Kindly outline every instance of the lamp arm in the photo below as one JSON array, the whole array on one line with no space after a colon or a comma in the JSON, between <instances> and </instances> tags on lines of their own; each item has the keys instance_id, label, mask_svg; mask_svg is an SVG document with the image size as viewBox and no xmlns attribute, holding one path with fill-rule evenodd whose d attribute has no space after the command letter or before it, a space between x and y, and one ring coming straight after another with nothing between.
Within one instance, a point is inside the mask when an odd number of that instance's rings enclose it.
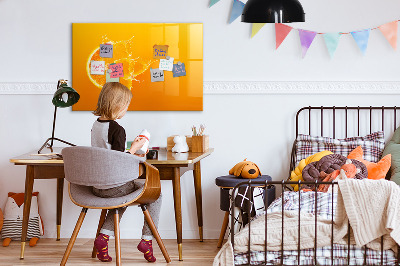
<instances>
[{"instance_id":1,"label":"lamp arm","mask_svg":"<svg viewBox=\"0 0 400 266\"><path fill-rule=\"evenodd\" d=\"M48 138L38 151L38 154L40 154L43 149L47 146L49 149L50 147L51 152L53 152L53 148L49 146L51 145L47 143L51 140L53 143L53 140L56 140L69 145L72 146L76 146L76 145L61 139L57 138Z\"/></svg>"},{"instance_id":2,"label":"lamp arm","mask_svg":"<svg viewBox=\"0 0 400 266\"><path fill-rule=\"evenodd\" d=\"M57 110L57 106L55 106L54 112L53 123L52 132L51 141L50 148L52 148L53 147L53 143L55 131L56 118Z\"/></svg>"}]
</instances>

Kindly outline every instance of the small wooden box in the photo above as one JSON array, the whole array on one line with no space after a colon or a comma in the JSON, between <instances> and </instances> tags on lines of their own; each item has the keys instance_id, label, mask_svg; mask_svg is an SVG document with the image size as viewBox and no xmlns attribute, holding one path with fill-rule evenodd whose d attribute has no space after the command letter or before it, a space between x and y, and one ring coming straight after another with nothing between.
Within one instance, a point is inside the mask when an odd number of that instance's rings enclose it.
<instances>
[{"instance_id":1,"label":"small wooden box","mask_svg":"<svg viewBox=\"0 0 400 266\"><path fill-rule=\"evenodd\" d=\"M191 152L204 152L208 150L209 148L209 135L205 135L201 136L192 136L192 142L191 140L192 148Z\"/></svg>"},{"instance_id":2,"label":"small wooden box","mask_svg":"<svg viewBox=\"0 0 400 266\"><path fill-rule=\"evenodd\" d=\"M167 138L167 151L172 151L172 149L175 145L174 141L173 140L176 135L174 135ZM189 151L192 151L192 136L186 136L186 140L187 144L189 147Z\"/></svg>"}]
</instances>

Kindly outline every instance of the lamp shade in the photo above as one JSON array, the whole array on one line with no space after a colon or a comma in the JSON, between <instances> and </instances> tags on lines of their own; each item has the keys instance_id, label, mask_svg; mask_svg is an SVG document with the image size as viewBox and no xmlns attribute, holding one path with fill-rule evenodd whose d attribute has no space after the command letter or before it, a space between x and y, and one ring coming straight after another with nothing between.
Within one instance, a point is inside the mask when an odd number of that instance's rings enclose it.
<instances>
[{"instance_id":1,"label":"lamp shade","mask_svg":"<svg viewBox=\"0 0 400 266\"><path fill-rule=\"evenodd\" d=\"M242 14L242 22L253 23L280 23L301 22L305 22L305 16L303 8L301 4L298 0L249 0L245 5Z\"/></svg>"},{"instance_id":2,"label":"lamp shade","mask_svg":"<svg viewBox=\"0 0 400 266\"><path fill-rule=\"evenodd\" d=\"M69 87L65 84L61 84L58 89L54 94L53 97L52 102L54 106L63 108L65 107L69 107L73 105L79 101L80 95L73 88Z\"/></svg>"}]
</instances>

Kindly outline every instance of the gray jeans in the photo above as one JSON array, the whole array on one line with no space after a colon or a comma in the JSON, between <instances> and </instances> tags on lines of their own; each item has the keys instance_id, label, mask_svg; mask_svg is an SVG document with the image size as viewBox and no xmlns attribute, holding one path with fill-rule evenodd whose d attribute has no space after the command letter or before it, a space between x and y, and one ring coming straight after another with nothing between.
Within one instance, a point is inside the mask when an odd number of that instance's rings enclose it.
<instances>
[{"instance_id":1,"label":"gray jeans","mask_svg":"<svg viewBox=\"0 0 400 266\"><path fill-rule=\"evenodd\" d=\"M142 188L144 186L144 182L139 182L134 180L122 185L117 187L106 189L98 189L93 187L92 191L94 195L104 198L108 198L119 197L127 195L137 190ZM162 200L162 195L160 194L159 198L154 202L150 204L145 204L154 222L156 227L158 228L159 218L161 208ZM100 233L102 233L110 236L114 236L114 219L115 209L110 209L112 210L108 210L105 221L101 229ZM149 226L145 220L142 232L142 239L151 240L153 236ZM121 219L127 207L118 208L119 217Z\"/></svg>"}]
</instances>

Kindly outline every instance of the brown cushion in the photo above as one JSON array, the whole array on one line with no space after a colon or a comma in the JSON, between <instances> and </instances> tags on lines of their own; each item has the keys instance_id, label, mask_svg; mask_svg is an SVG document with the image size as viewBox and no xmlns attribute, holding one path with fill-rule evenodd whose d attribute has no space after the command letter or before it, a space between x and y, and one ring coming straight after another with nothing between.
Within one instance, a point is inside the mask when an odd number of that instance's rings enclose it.
<instances>
[{"instance_id":1,"label":"brown cushion","mask_svg":"<svg viewBox=\"0 0 400 266\"><path fill-rule=\"evenodd\" d=\"M319 161L308 164L303 170L302 175L304 181L313 182L317 181L322 181L324 177L322 177L320 173L323 172L329 174L336 170L340 169L344 165L348 159L344 156L339 154L333 154L322 157ZM355 159L351 159L352 163L361 171L356 174L355 178L360 179L367 178L368 172L366 166L361 162ZM309 185L303 186L307 188L313 187Z\"/></svg>"}]
</instances>

